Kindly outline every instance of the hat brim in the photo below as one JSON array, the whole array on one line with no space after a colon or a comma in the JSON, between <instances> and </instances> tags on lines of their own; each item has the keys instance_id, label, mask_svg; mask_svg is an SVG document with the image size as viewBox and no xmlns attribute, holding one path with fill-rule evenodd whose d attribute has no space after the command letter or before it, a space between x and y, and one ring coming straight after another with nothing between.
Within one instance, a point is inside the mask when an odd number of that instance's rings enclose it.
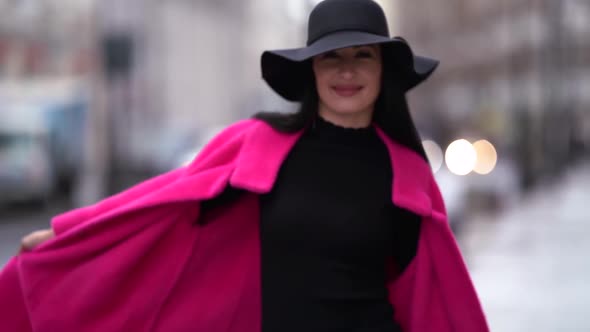
<instances>
[{"instance_id":1,"label":"hat brim","mask_svg":"<svg viewBox=\"0 0 590 332\"><path fill-rule=\"evenodd\" d=\"M404 39L397 37L391 38L364 32L354 31L342 31L322 37L307 47L290 49L264 51L261 57L261 66L263 78L272 89L284 98L290 101L300 101L303 96L305 84L309 83L309 71L306 67L306 61L315 56L329 51L347 47L375 44L381 44L387 48L387 60L390 56L395 63L394 69L399 71L396 76L402 77L402 86L404 91L408 91L422 82L429 77L439 64L438 60L427 57L414 55L409 45Z\"/></svg>"}]
</instances>

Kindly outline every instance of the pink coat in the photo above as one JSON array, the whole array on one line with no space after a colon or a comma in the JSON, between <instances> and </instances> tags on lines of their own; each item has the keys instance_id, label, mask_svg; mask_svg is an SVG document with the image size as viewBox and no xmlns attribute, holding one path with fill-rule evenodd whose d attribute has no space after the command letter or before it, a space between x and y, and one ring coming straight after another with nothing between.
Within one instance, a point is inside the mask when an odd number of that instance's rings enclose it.
<instances>
[{"instance_id":1,"label":"pink coat","mask_svg":"<svg viewBox=\"0 0 590 332\"><path fill-rule=\"evenodd\" d=\"M258 194L271 190L281 164L301 134L281 134L259 120L245 120L231 126L212 140L189 166L161 175L91 206L71 211L53 219L52 224L57 236L33 251L15 256L0 273L0 331L66 332L93 331L156 331L257 332L261 331L261 292ZM392 274L388 285L397 320L406 332L488 332L484 315L460 252L447 222L443 201L428 164L413 151L391 140L378 128L380 136L388 147L395 176L392 185L393 203L423 217L417 256L401 275ZM250 192L203 225L194 223L199 217L199 202L217 196L228 184Z\"/></svg>"}]
</instances>

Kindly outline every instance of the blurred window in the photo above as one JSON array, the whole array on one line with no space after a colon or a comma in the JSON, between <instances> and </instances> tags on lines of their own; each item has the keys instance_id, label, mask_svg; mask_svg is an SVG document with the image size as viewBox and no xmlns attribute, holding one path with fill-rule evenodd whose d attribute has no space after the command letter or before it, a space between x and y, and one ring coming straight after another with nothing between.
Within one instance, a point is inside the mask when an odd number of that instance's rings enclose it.
<instances>
[{"instance_id":1,"label":"blurred window","mask_svg":"<svg viewBox=\"0 0 590 332\"><path fill-rule=\"evenodd\" d=\"M126 76L130 73L133 61L133 41L131 35L117 34L112 34L105 37L102 44L105 70L109 79L119 75Z\"/></svg>"}]
</instances>

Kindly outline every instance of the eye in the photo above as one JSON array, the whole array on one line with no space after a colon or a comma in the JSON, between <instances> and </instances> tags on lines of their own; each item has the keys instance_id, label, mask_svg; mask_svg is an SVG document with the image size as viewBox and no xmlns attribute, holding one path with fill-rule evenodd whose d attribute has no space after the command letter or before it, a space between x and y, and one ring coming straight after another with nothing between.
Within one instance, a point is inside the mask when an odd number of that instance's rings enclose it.
<instances>
[{"instance_id":1,"label":"eye","mask_svg":"<svg viewBox=\"0 0 590 332\"><path fill-rule=\"evenodd\" d=\"M322 59L334 59L339 58L339 57L338 53L334 52L335 51L331 51L323 54L321 56Z\"/></svg>"},{"instance_id":2,"label":"eye","mask_svg":"<svg viewBox=\"0 0 590 332\"><path fill-rule=\"evenodd\" d=\"M357 58L373 58L374 56L373 52L372 52L368 50L361 50L357 52L356 55Z\"/></svg>"}]
</instances>

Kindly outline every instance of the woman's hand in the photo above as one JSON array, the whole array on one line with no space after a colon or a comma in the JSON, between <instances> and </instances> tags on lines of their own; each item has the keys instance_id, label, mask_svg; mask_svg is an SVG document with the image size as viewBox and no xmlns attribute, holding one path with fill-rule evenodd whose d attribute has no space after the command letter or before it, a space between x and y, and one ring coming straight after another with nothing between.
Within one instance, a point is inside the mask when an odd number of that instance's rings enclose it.
<instances>
[{"instance_id":1,"label":"woman's hand","mask_svg":"<svg viewBox=\"0 0 590 332\"><path fill-rule=\"evenodd\" d=\"M25 236L21 240L21 251L29 251L33 249L39 245L55 237L54 231L50 228L48 229L44 229L35 231Z\"/></svg>"}]
</instances>

